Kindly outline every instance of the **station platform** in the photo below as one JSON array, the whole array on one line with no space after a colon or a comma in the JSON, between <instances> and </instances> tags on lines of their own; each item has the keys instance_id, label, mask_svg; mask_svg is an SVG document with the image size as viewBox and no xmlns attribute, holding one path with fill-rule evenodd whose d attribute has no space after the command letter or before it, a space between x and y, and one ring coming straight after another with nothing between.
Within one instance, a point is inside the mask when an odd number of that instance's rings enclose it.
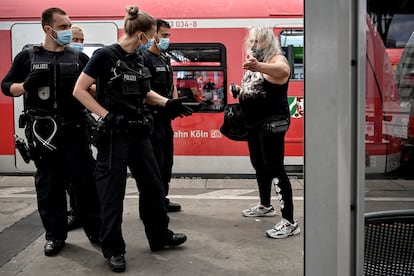
<instances>
[{"instance_id":1,"label":"station platform","mask_svg":"<svg viewBox=\"0 0 414 276\"><path fill-rule=\"evenodd\" d=\"M128 179L124 208L123 232L126 243L126 270L122 275L240 275L303 275L304 259L304 180L295 178L291 179L295 206L294 212L302 231L299 235L279 240L267 238L264 233L280 220L280 212L276 197L271 198L277 212L277 217L255 218L246 218L241 215L241 211L259 200L255 179L224 179L174 178L170 186L170 200L182 205L182 211L177 213L169 213L170 227L173 231L187 234L188 238L187 242L176 248L167 249L154 253L150 251L138 213L138 193L133 179ZM77 229L69 232L65 247L57 256L47 257L43 254L44 232L37 210L33 176L0 176L0 275L113 275L99 249L91 245L81 229ZM414 207L414 181L366 180L367 210L375 211L386 206L391 209Z\"/></svg>"}]
</instances>

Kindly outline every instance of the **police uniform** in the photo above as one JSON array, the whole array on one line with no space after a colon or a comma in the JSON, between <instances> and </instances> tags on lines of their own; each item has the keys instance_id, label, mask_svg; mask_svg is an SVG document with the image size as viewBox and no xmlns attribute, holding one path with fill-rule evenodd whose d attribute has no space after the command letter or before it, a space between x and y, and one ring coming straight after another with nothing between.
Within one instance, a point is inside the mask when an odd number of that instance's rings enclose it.
<instances>
[{"instance_id":1,"label":"police uniform","mask_svg":"<svg viewBox=\"0 0 414 276\"><path fill-rule=\"evenodd\" d=\"M149 90L149 81L150 75L147 69L142 66L139 54L125 52L119 44L114 44L97 50L84 70L85 73L95 79L97 84L97 101L112 114L117 114L127 119L128 124L123 126L115 125L108 128L99 126L99 139L95 139L98 151L97 158L97 183L102 213L102 250L105 258L124 254L126 245L122 235L121 225L128 167L136 181L140 193L139 200L140 215L144 224L147 238L151 249L156 250L162 248L173 235L168 226L169 219L164 206L164 191L160 175L149 137L150 127L144 109L144 100Z\"/></svg>"},{"instance_id":2,"label":"police uniform","mask_svg":"<svg viewBox=\"0 0 414 276\"><path fill-rule=\"evenodd\" d=\"M3 93L11 97L10 87L12 83L24 81L29 73L41 73L44 77L39 79L37 87L33 87L24 94L25 116L24 114L25 131L30 150L30 154L37 168L35 180L38 208L42 222L46 231L46 239L64 241L67 237L67 205L65 192L68 182L72 183L76 195L80 220L88 237L95 242L98 241L100 226L100 213L95 181L95 164L92 156L85 109L72 95L73 88L78 76L89 59L86 55L67 47L62 52L53 52L45 50L42 46L35 46L19 53L16 57L10 70L2 82Z\"/></svg>"},{"instance_id":3,"label":"police uniform","mask_svg":"<svg viewBox=\"0 0 414 276\"><path fill-rule=\"evenodd\" d=\"M151 139L154 151L160 171L166 196L168 195L169 188L169 184L172 175L173 157L174 148L173 147L173 130L171 124L171 117L165 112L164 108L156 107L151 107L152 112L154 119L154 124L153 131L151 135ZM151 76L151 89L163 96L171 99L173 91L173 73L169 58L162 52L158 55L148 50L143 53L144 65L150 70Z\"/></svg>"}]
</instances>

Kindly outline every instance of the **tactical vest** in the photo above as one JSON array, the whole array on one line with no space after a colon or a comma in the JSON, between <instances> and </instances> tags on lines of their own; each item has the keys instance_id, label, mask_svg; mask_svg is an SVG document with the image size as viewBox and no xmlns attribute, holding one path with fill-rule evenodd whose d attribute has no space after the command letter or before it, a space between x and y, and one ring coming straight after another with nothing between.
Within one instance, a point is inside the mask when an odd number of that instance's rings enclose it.
<instances>
[{"instance_id":1,"label":"tactical vest","mask_svg":"<svg viewBox=\"0 0 414 276\"><path fill-rule=\"evenodd\" d=\"M98 91L97 100L101 105L111 112L122 114L132 121L135 120L141 120L144 116L144 103L146 95L150 89L150 72L140 62L140 56L137 54L132 63L126 63L125 58L113 44L104 49L111 57L113 61L113 66L110 71L112 75L110 79L107 83L102 83L98 78Z\"/></svg>"},{"instance_id":2,"label":"tactical vest","mask_svg":"<svg viewBox=\"0 0 414 276\"><path fill-rule=\"evenodd\" d=\"M35 46L28 49L31 61L31 65L30 71L35 71L40 70L47 71L48 78L41 81L37 89L25 92L25 110L34 113L38 113L41 115L47 115L70 116L83 114L85 109L83 105L72 96L73 89L80 72L78 60L79 58L79 52L74 50L69 47L65 47L63 53L51 52L46 50L41 46Z\"/></svg>"},{"instance_id":3,"label":"tactical vest","mask_svg":"<svg viewBox=\"0 0 414 276\"><path fill-rule=\"evenodd\" d=\"M165 97L171 98L173 90L173 72L169 58L162 52L159 56L149 52L149 51L144 52L145 65L150 70L151 76L151 89L155 91Z\"/></svg>"}]
</instances>

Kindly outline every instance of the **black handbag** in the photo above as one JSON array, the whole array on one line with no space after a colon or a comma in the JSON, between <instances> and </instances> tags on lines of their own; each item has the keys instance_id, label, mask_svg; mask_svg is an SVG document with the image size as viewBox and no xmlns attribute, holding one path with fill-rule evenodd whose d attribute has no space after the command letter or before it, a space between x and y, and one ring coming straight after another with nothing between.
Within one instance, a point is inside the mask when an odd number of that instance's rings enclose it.
<instances>
[{"instance_id":1,"label":"black handbag","mask_svg":"<svg viewBox=\"0 0 414 276\"><path fill-rule=\"evenodd\" d=\"M225 106L224 111L224 119L223 124L220 128L221 133L226 137L232 140L237 141L247 141L248 133L244 123L243 114L240 106L238 102L233 104L229 104Z\"/></svg>"}]
</instances>

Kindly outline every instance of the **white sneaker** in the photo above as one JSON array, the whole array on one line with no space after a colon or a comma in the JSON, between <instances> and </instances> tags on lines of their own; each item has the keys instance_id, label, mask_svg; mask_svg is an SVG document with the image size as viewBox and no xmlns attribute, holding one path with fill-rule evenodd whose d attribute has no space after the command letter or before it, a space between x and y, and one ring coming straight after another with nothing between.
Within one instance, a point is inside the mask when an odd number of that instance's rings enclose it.
<instances>
[{"instance_id":1,"label":"white sneaker","mask_svg":"<svg viewBox=\"0 0 414 276\"><path fill-rule=\"evenodd\" d=\"M274 228L267 230L266 233L267 237L271 238L280 239L299 234L301 230L296 220L294 224L290 223L287 219L282 218L280 222L275 225Z\"/></svg>"},{"instance_id":2,"label":"white sneaker","mask_svg":"<svg viewBox=\"0 0 414 276\"><path fill-rule=\"evenodd\" d=\"M259 204L252 204L249 209L246 209L242 211L243 216L248 217L272 217L276 215L276 213L272 205L268 207L264 207L263 205Z\"/></svg>"}]
</instances>

